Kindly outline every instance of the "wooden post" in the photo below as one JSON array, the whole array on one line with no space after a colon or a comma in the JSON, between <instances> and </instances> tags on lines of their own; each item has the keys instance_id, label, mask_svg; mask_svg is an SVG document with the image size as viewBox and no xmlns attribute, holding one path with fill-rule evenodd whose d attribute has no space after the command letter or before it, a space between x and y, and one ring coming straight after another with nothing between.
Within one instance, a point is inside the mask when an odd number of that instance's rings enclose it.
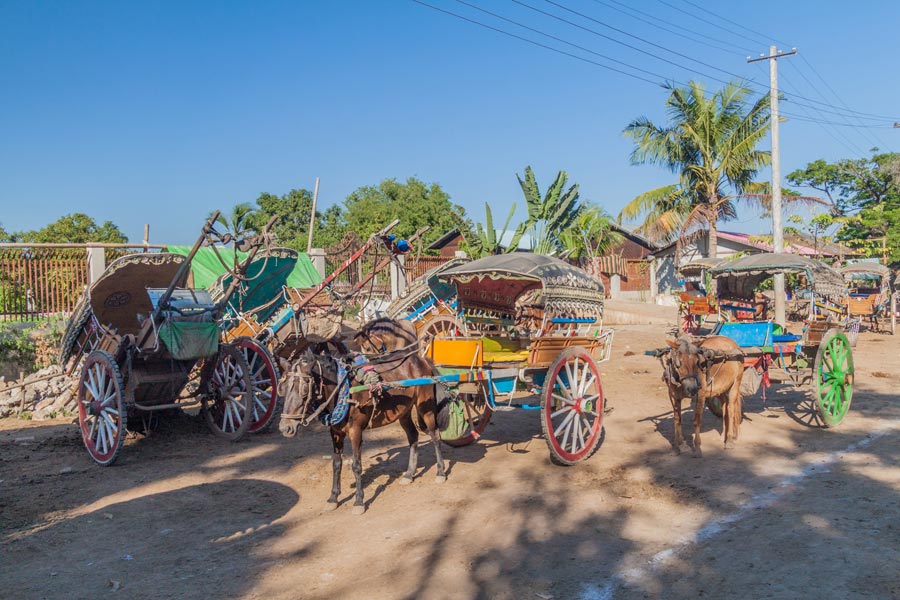
<instances>
[{"instance_id":1,"label":"wooden post","mask_svg":"<svg viewBox=\"0 0 900 600\"><path fill-rule=\"evenodd\" d=\"M310 220L308 236L307 254L311 253L312 247L313 235L315 224L315 220L317 201L320 180L317 176L315 184Z\"/></svg>"},{"instance_id":2,"label":"wooden post","mask_svg":"<svg viewBox=\"0 0 900 600\"><path fill-rule=\"evenodd\" d=\"M144 229L143 242L142 242L144 249L144 253L148 252L149 248L148 249L149 243L149 224L144 224Z\"/></svg>"}]
</instances>

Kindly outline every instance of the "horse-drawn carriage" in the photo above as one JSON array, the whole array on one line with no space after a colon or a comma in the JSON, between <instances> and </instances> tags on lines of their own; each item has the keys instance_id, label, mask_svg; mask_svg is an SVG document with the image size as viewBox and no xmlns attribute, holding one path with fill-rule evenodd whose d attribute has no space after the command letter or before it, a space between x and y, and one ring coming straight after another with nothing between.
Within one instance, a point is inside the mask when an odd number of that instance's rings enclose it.
<instances>
[{"instance_id":1,"label":"horse-drawn carriage","mask_svg":"<svg viewBox=\"0 0 900 600\"><path fill-rule=\"evenodd\" d=\"M849 317L865 320L872 331L879 331L881 327L878 319L889 315L892 291L891 286L891 272L889 268L879 263L869 262L859 262L846 265L840 268L849 289L849 295L844 303Z\"/></svg>"},{"instance_id":2,"label":"horse-drawn carriage","mask_svg":"<svg viewBox=\"0 0 900 600\"><path fill-rule=\"evenodd\" d=\"M529 253L516 253L484 258L439 272L437 279L455 287L458 311L453 328L434 336L423 337L424 353L433 360L440 374L436 381L449 387L453 396L450 424L442 432L442 440L452 445L465 445L479 439L494 411L516 408L540 409L542 428L553 461L569 466L590 457L600 441L605 406L598 363L609 360L614 332L602 326L604 291L603 284L583 271L557 259ZM536 394L540 395L540 406L519 402Z\"/></svg>"},{"instance_id":3,"label":"horse-drawn carriage","mask_svg":"<svg viewBox=\"0 0 900 600\"><path fill-rule=\"evenodd\" d=\"M266 233L249 240L232 240L231 236L218 234L213 227L217 213L205 224L201 235L187 256L173 253L150 253L127 255L112 262L102 276L90 286L77 305L64 336L58 360L68 375L80 371L77 391L80 429L87 452L98 465L112 465L121 451L128 421L165 409L201 407L208 427L218 436L233 441L239 439L252 424L253 394L250 365L238 345L220 342L221 332L217 321L260 247L267 241ZM191 260L201 246L232 241L249 252L246 259L232 266L233 281L223 290L222 298L216 302L205 289L186 288Z\"/></svg>"},{"instance_id":4,"label":"horse-drawn carriage","mask_svg":"<svg viewBox=\"0 0 900 600\"><path fill-rule=\"evenodd\" d=\"M684 283L685 290L678 293L679 322L683 332L694 335L698 334L705 321L719 314L717 303L709 298L709 270L721 263L723 259L711 258L698 258L680 266L678 270L679 280Z\"/></svg>"},{"instance_id":5,"label":"horse-drawn carriage","mask_svg":"<svg viewBox=\"0 0 900 600\"><path fill-rule=\"evenodd\" d=\"M453 284L439 280L439 275L445 271L471 262L471 258L455 257L442 264L432 268L412 282L404 293L387 307L387 316L393 319L402 319L412 323L426 346L436 336L458 333L463 326L458 316L458 302L456 296L456 288Z\"/></svg>"},{"instance_id":6,"label":"horse-drawn carriage","mask_svg":"<svg viewBox=\"0 0 900 600\"><path fill-rule=\"evenodd\" d=\"M821 262L794 254L757 254L722 263L710 269L711 275L716 279L719 296L750 301L761 283L777 274L794 276L808 300L804 326L800 334L792 334L771 321L749 319L743 322L720 322L710 335L730 338L738 344L744 363L744 393L755 392L761 383L768 387L770 368L779 368L798 386L811 379L814 385L815 406L822 423L829 427L839 425L849 409L853 390L854 369L851 345L845 330L846 323L839 308L848 293L841 274ZM720 417L722 407L713 400L707 406ZM804 375L804 369L809 369L809 378Z\"/></svg>"}]
</instances>

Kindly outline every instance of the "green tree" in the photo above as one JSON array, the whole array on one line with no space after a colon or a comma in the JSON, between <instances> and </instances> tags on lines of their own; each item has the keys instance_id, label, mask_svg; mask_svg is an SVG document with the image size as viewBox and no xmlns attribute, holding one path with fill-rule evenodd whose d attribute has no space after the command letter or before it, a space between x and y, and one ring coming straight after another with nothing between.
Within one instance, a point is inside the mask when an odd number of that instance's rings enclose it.
<instances>
[{"instance_id":1,"label":"green tree","mask_svg":"<svg viewBox=\"0 0 900 600\"><path fill-rule=\"evenodd\" d=\"M11 236L2 226L2 224L0 224L0 242L6 242L11 241Z\"/></svg>"},{"instance_id":2,"label":"green tree","mask_svg":"<svg viewBox=\"0 0 900 600\"><path fill-rule=\"evenodd\" d=\"M874 153L869 158L839 160L833 164L819 159L810 163L804 168L794 171L786 177L791 184L815 189L833 201L832 217L840 226L835 233L835 238L856 247L867 256L878 257L885 256L890 264L900 263L900 153Z\"/></svg>"},{"instance_id":3,"label":"green tree","mask_svg":"<svg viewBox=\"0 0 900 600\"><path fill-rule=\"evenodd\" d=\"M613 219L599 206L594 205L583 209L570 227L562 232L559 237L562 246L568 257L575 258L592 258L606 254L614 246L622 241L622 235L612 229Z\"/></svg>"},{"instance_id":4,"label":"green tree","mask_svg":"<svg viewBox=\"0 0 900 600\"><path fill-rule=\"evenodd\" d=\"M630 158L633 164L654 164L667 169L678 176L677 182L641 194L628 203L619 215L620 220L641 220L639 231L657 241L670 241L681 236L693 227L706 226L709 230L709 255L715 256L717 251L717 229L719 221L733 218L736 213L735 201L739 199L761 199L757 194L765 188L754 181L760 170L770 163L770 153L756 148L769 130L770 118L767 97L761 97L751 104L748 89L735 83L729 83L706 98L704 85L691 81L687 87L665 86L670 92L665 104L669 121L665 126L658 125L646 117L637 118L625 128L624 134L636 144Z\"/></svg>"},{"instance_id":5,"label":"green tree","mask_svg":"<svg viewBox=\"0 0 900 600\"><path fill-rule=\"evenodd\" d=\"M314 247L326 248L337 244L343 237L347 231L346 221L343 210L340 205L334 204L321 213L317 212L317 219L313 239L313 243Z\"/></svg>"},{"instance_id":6,"label":"green tree","mask_svg":"<svg viewBox=\"0 0 900 600\"><path fill-rule=\"evenodd\" d=\"M344 214L347 230L356 232L363 239L387 225L395 219L400 219L400 224L392 231L399 236L408 237L424 226L431 227L421 240L424 247L456 226L452 212L459 216L465 216L464 209L450 201L450 196L436 183L427 184L411 176L404 184L394 179L387 179L375 186L363 186L351 193L344 202Z\"/></svg>"},{"instance_id":7,"label":"green tree","mask_svg":"<svg viewBox=\"0 0 900 600\"><path fill-rule=\"evenodd\" d=\"M38 230L19 232L12 235L13 241L32 243L86 243L90 242L111 243L126 243L128 239L111 220L98 225L93 218L83 213L76 213L66 215Z\"/></svg>"},{"instance_id":8,"label":"green tree","mask_svg":"<svg viewBox=\"0 0 900 600\"><path fill-rule=\"evenodd\" d=\"M256 230L262 229L272 216L279 215L273 229L281 245L305 252L307 247L310 216L312 208L312 192L305 189L292 189L286 194L280 196L267 193L260 194L256 201L257 207L247 219L247 227Z\"/></svg>"},{"instance_id":9,"label":"green tree","mask_svg":"<svg viewBox=\"0 0 900 600\"><path fill-rule=\"evenodd\" d=\"M566 189L568 174L564 171L559 171L554 181L542 196L532 168L527 165L524 179L517 174L517 178L525 198L528 214L524 227L530 233L534 252L540 254L553 254L563 249L559 236L574 223L581 211L579 200L579 187L577 183Z\"/></svg>"},{"instance_id":10,"label":"green tree","mask_svg":"<svg viewBox=\"0 0 900 600\"><path fill-rule=\"evenodd\" d=\"M515 213L517 205L513 204L501 231L499 237L494 227L492 211L489 204L485 202L485 210L486 218L484 226L480 223L473 224L470 220L456 213L451 213L456 224L456 228L464 242L464 250L473 258L477 259L486 256L514 252L518 249L519 243L525 231L525 224L520 224L515 230L511 239L504 248L502 244Z\"/></svg>"},{"instance_id":11,"label":"green tree","mask_svg":"<svg viewBox=\"0 0 900 600\"><path fill-rule=\"evenodd\" d=\"M230 214L221 213L217 221L229 232L236 236L256 229L256 223L253 206L250 203L244 202L235 205L232 209ZM213 216L211 212L209 216Z\"/></svg>"}]
</instances>

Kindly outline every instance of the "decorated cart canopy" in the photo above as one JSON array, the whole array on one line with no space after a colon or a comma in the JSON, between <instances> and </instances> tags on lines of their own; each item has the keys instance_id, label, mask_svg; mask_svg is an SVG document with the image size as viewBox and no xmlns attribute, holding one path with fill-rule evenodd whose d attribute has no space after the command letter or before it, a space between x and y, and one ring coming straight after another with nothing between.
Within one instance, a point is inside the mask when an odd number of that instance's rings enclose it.
<instances>
[{"instance_id":1,"label":"decorated cart canopy","mask_svg":"<svg viewBox=\"0 0 900 600\"><path fill-rule=\"evenodd\" d=\"M199 249L191 262L191 272L193 279L193 287L200 288L209 288L219 278L230 269L234 263L235 249L226 247L219 247L215 249L207 246ZM316 270L308 255L304 253L297 253L294 266L287 276L286 285L291 288L310 288L320 283L322 279ZM167 251L187 256L191 250L191 246L167 246ZM245 260L247 252L237 251L238 260ZM222 265L223 260L228 267Z\"/></svg>"},{"instance_id":2,"label":"decorated cart canopy","mask_svg":"<svg viewBox=\"0 0 900 600\"><path fill-rule=\"evenodd\" d=\"M123 256L110 263L102 275L85 292L73 311L63 338L57 363L64 367L73 354L73 349L78 336L86 323L93 316L99 325L118 331L120 335L137 334L139 330L138 315L147 316L154 310L146 288L165 288L172 282L185 260L184 256L172 253L142 253ZM176 285L184 285L183 280Z\"/></svg>"},{"instance_id":3,"label":"decorated cart canopy","mask_svg":"<svg viewBox=\"0 0 900 600\"><path fill-rule=\"evenodd\" d=\"M879 263L871 262L858 262L842 266L839 270L846 280L850 281L855 279L878 280L886 283L890 281L891 272L888 267Z\"/></svg>"},{"instance_id":4,"label":"decorated cart canopy","mask_svg":"<svg viewBox=\"0 0 900 600\"><path fill-rule=\"evenodd\" d=\"M248 267L237 288L227 303L223 317L223 327L227 329L233 323L243 316L253 314L260 323L266 320L285 302L283 291L298 262L298 252L287 248L271 248L259 252ZM218 302L232 283L234 275L230 272L220 275L209 288L212 298Z\"/></svg>"},{"instance_id":5,"label":"decorated cart canopy","mask_svg":"<svg viewBox=\"0 0 900 600\"><path fill-rule=\"evenodd\" d=\"M800 255L763 253L743 257L733 261L725 261L709 271L716 278L720 297L726 295L747 298L753 298L754 291L760 283L778 273L800 275L805 277L808 286L818 295L835 298L845 298L848 294L843 275L824 263Z\"/></svg>"},{"instance_id":6,"label":"decorated cart canopy","mask_svg":"<svg viewBox=\"0 0 900 600\"><path fill-rule=\"evenodd\" d=\"M487 257L444 271L437 276L439 280L451 282L456 285L460 305L466 308L481 308L491 310L511 310L523 302L543 308L557 314L593 315L602 316L604 289L603 283L582 270L556 258L530 253L512 253Z\"/></svg>"},{"instance_id":7,"label":"decorated cart canopy","mask_svg":"<svg viewBox=\"0 0 900 600\"><path fill-rule=\"evenodd\" d=\"M679 275L685 279L699 279L703 274L706 271L721 264L724 259L716 258L698 258L679 266L677 270Z\"/></svg>"},{"instance_id":8,"label":"decorated cart canopy","mask_svg":"<svg viewBox=\"0 0 900 600\"><path fill-rule=\"evenodd\" d=\"M402 296L393 301L387 309L388 316L396 319L411 311L416 309L418 304L423 300L432 296L440 301L447 302L456 297L456 288L452 283L438 279L439 274L453 268L469 263L471 259L463 257L455 257L440 265L431 268L412 282Z\"/></svg>"}]
</instances>

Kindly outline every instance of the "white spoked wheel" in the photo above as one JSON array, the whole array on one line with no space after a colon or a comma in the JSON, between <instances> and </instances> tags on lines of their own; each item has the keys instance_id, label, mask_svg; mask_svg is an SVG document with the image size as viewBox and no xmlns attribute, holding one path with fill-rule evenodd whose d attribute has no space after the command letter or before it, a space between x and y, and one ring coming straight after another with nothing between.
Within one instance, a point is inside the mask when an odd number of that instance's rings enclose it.
<instances>
[{"instance_id":1,"label":"white spoked wheel","mask_svg":"<svg viewBox=\"0 0 900 600\"><path fill-rule=\"evenodd\" d=\"M595 451L601 438L604 403L600 374L595 360L585 349L576 347L564 350L557 358L547 371L541 395L541 419L543 434L550 450L551 460L556 463L569 466L585 460Z\"/></svg>"},{"instance_id":2,"label":"white spoked wheel","mask_svg":"<svg viewBox=\"0 0 900 600\"><path fill-rule=\"evenodd\" d=\"M211 431L217 436L230 441L238 441L249 428L252 422L251 413L253 404L252 383L249 365L239 349L231 345L220 345L213 367L201 396L204 417Z\"/></svg>"},{"instance_id":3,"label":"white spoked wheel","mask_svg":"<svg viewBox=\"0 0 900 600\"><path fill-rule=\"evenodd\" d=\"M419 345L420 351L423 355L427 355L430 347L435 338L459 337L465 337L467 333L466 325L462 320L455 316L451 315L440 315L427 320L419 332Z\"/></svg>"},{"instance_id":4,"label":"white spoked wheel","mask_svg":"<svg viewBox=\"0 0 900 600\"><path fill-rule=\"evenodd\" d=\"M100 466L109 466L117 459L125 438L127 417L124 408L123 396L124 386L118 366L110 354L100 350L95 350L89 354L83 366L78 392L79 423L84 444L91 458Z\"/></svg>"},{"instance_id":5,"label":"white spoked wheel","mask_svg":"<svg viewBox=\"0 0 900 600\"><path fill-rule=\"evenodd\" d=\"M231 342L241 353L248 364L252 387L253 403L251 419L251 423L248 429L249 433L258 433L266 430L271 424L276 411L278 400L278 384L279 374L274 359L267 349L251 338L245 337L240 337Z\"/></svg>"}]
</instances>

